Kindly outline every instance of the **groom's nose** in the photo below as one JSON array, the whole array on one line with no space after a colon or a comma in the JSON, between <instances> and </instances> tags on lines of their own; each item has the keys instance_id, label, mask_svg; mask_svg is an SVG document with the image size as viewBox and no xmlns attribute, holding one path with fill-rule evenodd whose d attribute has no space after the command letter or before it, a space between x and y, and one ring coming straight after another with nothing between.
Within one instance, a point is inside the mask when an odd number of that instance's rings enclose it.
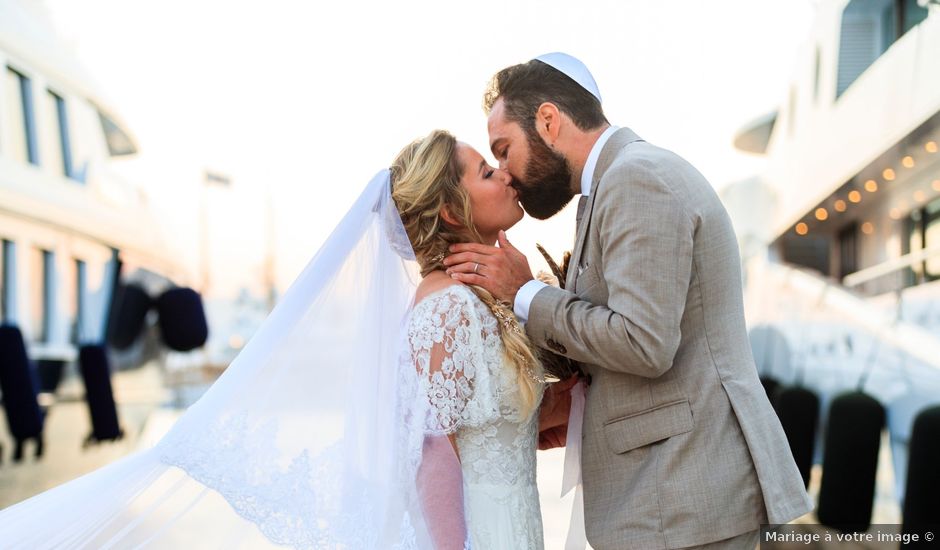
<instances>
[{"instance_id":1,"label":"groom's nose","mask_svg":"<svg viewBox=\"0 0 940 550\"><path fill-rule=\"evenodd\" d=\"M514 180L513 176L505 169L501 168L499 171L500 178L503 184L509 186L513 184Z\"/></svg>"}]
</instances>

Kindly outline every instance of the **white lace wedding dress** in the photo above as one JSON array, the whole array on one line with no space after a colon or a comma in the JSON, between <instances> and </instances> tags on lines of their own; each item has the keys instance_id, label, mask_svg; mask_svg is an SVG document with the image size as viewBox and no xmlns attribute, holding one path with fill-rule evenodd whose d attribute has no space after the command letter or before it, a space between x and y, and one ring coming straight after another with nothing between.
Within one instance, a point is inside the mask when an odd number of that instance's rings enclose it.
<instances>
[{"instance_id":1,"label":"white lace wedding dress","mask_svg":"<svg viewBox=\"0 0 940 550\"><path fill-rule=\"evenodd\" d=\"M515 369L505 364L497 320L485 304L469 289L461 285L454 285L427 296L415 306L408 330L410 362L419 375L419 386L430 400L434 430L455 436L463 478L465 512L470 541L474 549L504 549L523 550L543 548L543 534L536 479L537 415L521 416L518 405L519 397Z\"/></svg>"}]
</instances>

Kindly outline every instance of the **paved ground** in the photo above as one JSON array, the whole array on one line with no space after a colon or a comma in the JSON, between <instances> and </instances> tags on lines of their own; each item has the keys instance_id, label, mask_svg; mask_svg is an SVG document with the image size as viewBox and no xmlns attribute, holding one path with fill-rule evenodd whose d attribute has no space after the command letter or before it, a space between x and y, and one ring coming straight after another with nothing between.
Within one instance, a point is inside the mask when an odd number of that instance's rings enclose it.
<instances>
[{"instance_id":1,"label":"paved ground","mask_svg":"<svg viewBox=\"0 0 940 550\"><path fill-rule=\"evenodd\" d=\"M120 373L112 379L118 407L119 420L125 432L125 437L121 440L82 448L82 443L91 430L88 408L83 398L84 391L80 380L73 376L64 380L58 391L58 400L48 411L44 431L44 456L38 462L33 456L34 448L31 443L26 443L24 460L18 464L12 463L13 442L10 438L2 408L0 408L0 442L4 447L3 462L0 466L0 509L72 479L128 454L135 449L138 437L147 418L158 407L169 400L170 394L164 389L157 368L147 368Z\"/></svg>"},{"instance_id":2,"label":"paved ground","mask_svg":"<svg viewBox=\"0 0 940 550\"><path fill-rule=\"evenodd\" d=\"M0 407L0 442L4 447L3 463L0 467L0 508L8 506L116 460L138 448L152 445L172 424L180 413L179 404L191 400L187 396L164 389L161 373L155 366L132 371L118 373L113 380L120 420L127 436L121 441L101 444L83 449L82 442L91 429L80 381L74 376L65 380L58 393L59 401L51 408L47 418L45 439L46 455L39 462L31 457L32 446L27 447L27 458L20 464L11 463L12 445L6 429L6 422ZM545 533L546 549L563 549L571 512L573 493L563 499L559 498L564 453L561 449L539 453L539 486ZM875 523L897 523L899 512L893 498L893 480L888 445L883 445L879 471ZM811 493L818 491L820 474L818 466L811 481ZM798 522L808 524L815 523L813 516L809 514Z\"/></svg>"},{"instance_id":3,"label":"paved ground","mask_svg":"<svg viewBox=\"0 0 940 550\"><path fill-rule=\"evenodd\" d=\"M123 440L82 448L82 442L91 429L81 383L76 377L67 378L59 388L57 401L50 409L45 424L45 456L38 461L31 457L32 445L26 447L27 458L19 464L11 463L13 444L6 428L6 422L0 407L0 441L4 448L3 462L0 466L0 509L82 475L116 460L138 448L152 445L172 424L178 415L176 394L163 388L161 375L155 366L116 374L113 380L115 396L119 409L119 418L126 435ZM561 485L561 471L564 459L563 450L539 453L539 486L541 494L547 548L562 548L570 515L572 495L563 500L558 497Z\"/></svg>"}]
</instances>

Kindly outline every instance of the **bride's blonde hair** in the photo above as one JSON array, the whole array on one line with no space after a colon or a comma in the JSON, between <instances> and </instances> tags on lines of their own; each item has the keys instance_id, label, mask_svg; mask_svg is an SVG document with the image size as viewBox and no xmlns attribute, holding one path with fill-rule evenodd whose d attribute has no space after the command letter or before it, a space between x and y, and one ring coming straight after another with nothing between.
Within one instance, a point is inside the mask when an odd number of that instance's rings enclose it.
<instances>
[{"instance_id":1,"label":"bride's blonde hair","mask_svg":"<svg viewBox=\"0 0 940 550\"><path fill-rule=\"evenodd\" d=\"M426 137L415 141L405 147L397 156L391 166L392 195L424 276L435 270L443 269L443 260L451 244L466 242L482 243L482 239L473 223L469 194L459 182L464 169L457 160L457 142L454 136L444 130L435 130ZM507 361L515 370L521 398L522 411L526 416L534 411L541 395L542 366L533 351L530 341L513 317L511 305L496 300L494 296L480 286L468 286L487 306L497 319ZM445 206L458 223L454 225L448 224L441 216Z\"/></svg>"}]
</instances>

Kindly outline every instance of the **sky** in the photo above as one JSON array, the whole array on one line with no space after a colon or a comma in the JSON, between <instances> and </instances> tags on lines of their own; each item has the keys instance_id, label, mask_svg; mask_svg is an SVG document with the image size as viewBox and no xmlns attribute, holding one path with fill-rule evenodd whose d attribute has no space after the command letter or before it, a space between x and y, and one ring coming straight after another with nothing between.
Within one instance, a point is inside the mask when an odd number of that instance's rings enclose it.
<instances>
[{"instance_id":1,"label":"sky","mask_svg":"<svg viewBox=\"0 0 940 550\"><path fill-rule=\"evenodd\" d=\"M44 0L58 31L103 89L139 143L141 154L117 167L131 180L145 188L162 220L160 231L182 261L198 274L199 256L197 216L205 199L213 295L233 295L240 287L258 287L270 213L274 232L277 279L282 292L303 267L371 177L388 164L404 144L437 128L449 129L491 161L481 100L488 79L499 69L554 50L578 56L590 69L600 87L608 120L688 159L718 188L756 173L762 159L735 151L731 143L735 132L749 121L773 109L782 101L800 44L809 33L814 1L726 0L707 2L688 0L483 1L330 2L211 0ZM558 257L574 243L574 205L547 222L527 218L509 231L509 239L541 269L535 241ZM203 170L224 174L232 180L229 187L204 187Z\"/></svg>"}]
</instances>

